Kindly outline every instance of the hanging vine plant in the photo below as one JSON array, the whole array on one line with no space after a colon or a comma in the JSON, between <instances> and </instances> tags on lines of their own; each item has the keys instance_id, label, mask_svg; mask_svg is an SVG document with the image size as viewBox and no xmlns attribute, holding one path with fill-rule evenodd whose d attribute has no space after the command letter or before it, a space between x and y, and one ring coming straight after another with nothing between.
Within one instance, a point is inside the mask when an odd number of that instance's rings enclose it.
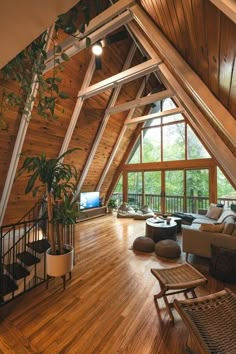
<instances>
[{"instance_id":1,"label":"hanging vine plant","mask_svg":"<svg viewBox=\"0 0 236 354\"><path fill-rule=\"evenodd\" d=\"M60 89L60 84L62 81L60 74L64 68L62 62L67 62L69 58L58 43L58 32L61 30L67 34L76 37L77 30L83 33L90 20L90 11L89 0L83 0L66 13L58 16L55 26L54 35L50 38L52 45L53 67L51 76L45 76L46 63L47 59L47 54L45 47L49 34L45 32L35 40L4 67L0 72L0 81L3 87L0 98L0 129L7 129L6 111L11 107L17 107L20 113L25 114L28 119L32 119L32 105L36 110L37 114L46 119L58 119L56 112L58 98L65 99L69 98L68 94ZM34 84L38 85L38 92L37 96L31 95L32 88ZM6 85L9 81L17 83L18 88L15 90ZM95 1L96 13L100 12L100 6L99 1ZM78 14L82 14L82 20L78 25ZM91 41L86 37L86 43L88 47Z\"/></svg>"}]
</instances>

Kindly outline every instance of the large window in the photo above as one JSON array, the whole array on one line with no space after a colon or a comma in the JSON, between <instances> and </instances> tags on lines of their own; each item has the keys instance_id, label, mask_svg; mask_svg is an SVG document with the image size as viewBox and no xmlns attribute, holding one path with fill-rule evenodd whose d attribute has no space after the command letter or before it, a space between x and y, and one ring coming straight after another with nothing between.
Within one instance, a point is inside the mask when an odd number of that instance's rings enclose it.
<instances>
[{"instance_id":1,"label":"large window","mask_svg":"<svg viewBox=\"0 0 236 354\"><path fill-rule=\"evenodd\" d=\"M154 162L161 161L161 131L160 127L155 127L157 128L144 129L143 132L143 152L142 157L143 157L142 161L145 162Z\"/></svg>"},{"instance_id":2,"label":"large window","mask_svg":"<svg viewBox=\"0 0 236 354\"><path fill-rule=\"evenodd\" d=\"M187 125L187 159L194 159L205 158L209 158L210 156L207 151L201 143L200 141L193 131L190 126Z\"/></svg>"},{"instance_id":3,"label":"large window","mask_svg":"<svg viewBox=\"0 0 236 354\"><path fill-rule=\"evenodd\" d=\"M184 160L185 158L185 124L183 123L179 123L177 124L173 124L164 126L163 129L163 161Z\"/></svg>"}]
</instances>

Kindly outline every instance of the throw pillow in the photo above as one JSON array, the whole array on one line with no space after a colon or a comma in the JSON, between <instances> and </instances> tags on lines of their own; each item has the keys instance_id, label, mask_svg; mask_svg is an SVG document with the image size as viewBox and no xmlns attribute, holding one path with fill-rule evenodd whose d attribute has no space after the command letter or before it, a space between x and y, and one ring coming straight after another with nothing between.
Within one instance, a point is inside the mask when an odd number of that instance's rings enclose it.
<instances>
[{"instance_id":1,"label":"throw pillow","mask_svg":"<svg viewBox=\"0 0 236 354\"><path fill-rule=\"evenodd\" d=\"M215 232L220 233L222 232L224 228L224 224L223 223L221 224L201 224L200 228L198 229L202 231Z\"/></svg>"},{"instance_id":2,"label":"throw pillow","mask_svg":"<svg viewBox=\"0 0 236 354\"><path fill-rule=\"evenodd\" d=\"M211 204L207 212L206 216L213 219L217 220L220 216L222 214L223 208L218 207L214 204Z\"/></svg>"},{"instance_id":3,"label":"throw pillow","mask_svg":"<svg viewBox=\"0 0 236 354\"><path fill-rule=\"evenodd\" d=\"M147 206L149 205L144 205L140 210L144 213L142 214L152 213L152 210Z\"/></svg>"},{"instance_id":4,"label":"throw pillow","mask_svg":"<svg viewBox=\"0 0 236 354\"><path fill-rule=\"evenodd\" d=\"M231 210L235 212L236 214L236 204L231 204Z\"/></svg>"},{"instance_id":5,"label":"throw pillow","mask_svg":"<svg viewBox=\"0 0 236 354\"><path fill-rule=\"evenodd\" d=\"M235 226L235 224L233 223L226 223L224 224L224 228L222 232L222 233L231 235L234 230Z\"/></svg>"},{"instance_id":6,"label":"throw pillow","mask_svg":"<svg viewBox=\"0 0 236 354\"><path fill-rule=\"evenodd\" d=\"M124 203L120 205L119 210L120 211L127 211L128 209L127 203Z\"/></svg>"},{"instance_id":7,"label":"throw pillow","mask_svg":"<svg viewBox=\"0 0 236 354\"><path fill-rule=\"evenodd\" d=\"M226 209L226 211L225 209L219 218L218 221L220 223L224 222L227 218L231 217L235 218L236 214L233 213L230 209Z\"/></svg>"}]
</instances>

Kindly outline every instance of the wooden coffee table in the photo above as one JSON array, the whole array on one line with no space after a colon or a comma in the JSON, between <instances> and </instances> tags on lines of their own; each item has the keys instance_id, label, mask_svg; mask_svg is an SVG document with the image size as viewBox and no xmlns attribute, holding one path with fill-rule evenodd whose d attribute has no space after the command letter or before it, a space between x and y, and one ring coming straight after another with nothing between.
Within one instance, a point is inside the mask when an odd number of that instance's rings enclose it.
<instances>
[{"instance_id":1,"label":"wooden coffee table","mask_svg":"<svg viewBox=\"0 0 236 354\"><path fill-rule=\"evenodd\" d=\"M152 238L155 243L162 240L169 239L176 240L177 228L177 223L172 219L171 219L169 224L167 224L166 220L163 220L159 218L148 218L146 221L146 236Z\"/></svg>"}]
</instances>

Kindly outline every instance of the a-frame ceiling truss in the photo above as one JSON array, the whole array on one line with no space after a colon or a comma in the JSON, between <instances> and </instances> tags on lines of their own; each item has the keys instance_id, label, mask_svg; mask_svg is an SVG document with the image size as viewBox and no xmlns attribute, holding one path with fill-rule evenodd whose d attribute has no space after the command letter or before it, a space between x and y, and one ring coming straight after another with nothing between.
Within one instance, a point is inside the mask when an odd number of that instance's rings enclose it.
<instances>
[{"instance_id":1,"label":"a-frame ceiling truss","mask_svg":"<svg viewBox=\"0 0 236 354\"><path fill-rule=\"evenodd\" d=\"M219 137L215 131L190 97L192 97L206 114L210 117L234 147L236 152L236 138L235 129L232 129L234 123L234 119L218 100L213 95L209 90L166 40L140 7L135 1L120 0L95 18L91 22L84 34L78 34L79 39L70 37L61 43L62 48L66 49L66 53L71 56L86 48L86 40L85 38L88 34L92 43L102 39L107 35L116 29L124 25L132 33L139 45L147 56L148 60L98 83L88 87L91 78L86 79L78 94L78 105L74 112L74 122L78 117L83 100L110 88L119 87L123 84L144 76L150 73L158 71L158 75L168 88L164 93L160 93L137 99L124 104L127 110L132 109L141 102L145 105L159 99L176 95L182 105L179 109L185 109L193 127L204 142L208 149L217 160L231 182L236 186L236 176L235 171L236 157L224 142ZM16 171L18 160L14 158L15 162L15 166L11 171L12 178L7 177L2 198L0 205L1 221L2 221ZM73 129L72 125L68 130L68 134L65 139L61 151L63 152L69 144ZM46 72L52 67L52 55L49 50ZM175 72L175 76L172 75L160 56L164 58ZM17 150L18 157L23 144L24 137L19 130L21 145ZM110 114L118 108L112 106L105 114ZM152 119L149 114L143 117L139 117L140 121L148 119ZM178 83L176 78L184 84L184 90ZM152 37L148 36L148 33L152 33ZM142 29L143 33L139 30L139 26ZM152 41L152 46L148 42ZM147 39L143 34L147 35ZM177 113L173 110L173 114ZM200 128L204 126L205 129Z\"/></svg>"}]
</instances>

